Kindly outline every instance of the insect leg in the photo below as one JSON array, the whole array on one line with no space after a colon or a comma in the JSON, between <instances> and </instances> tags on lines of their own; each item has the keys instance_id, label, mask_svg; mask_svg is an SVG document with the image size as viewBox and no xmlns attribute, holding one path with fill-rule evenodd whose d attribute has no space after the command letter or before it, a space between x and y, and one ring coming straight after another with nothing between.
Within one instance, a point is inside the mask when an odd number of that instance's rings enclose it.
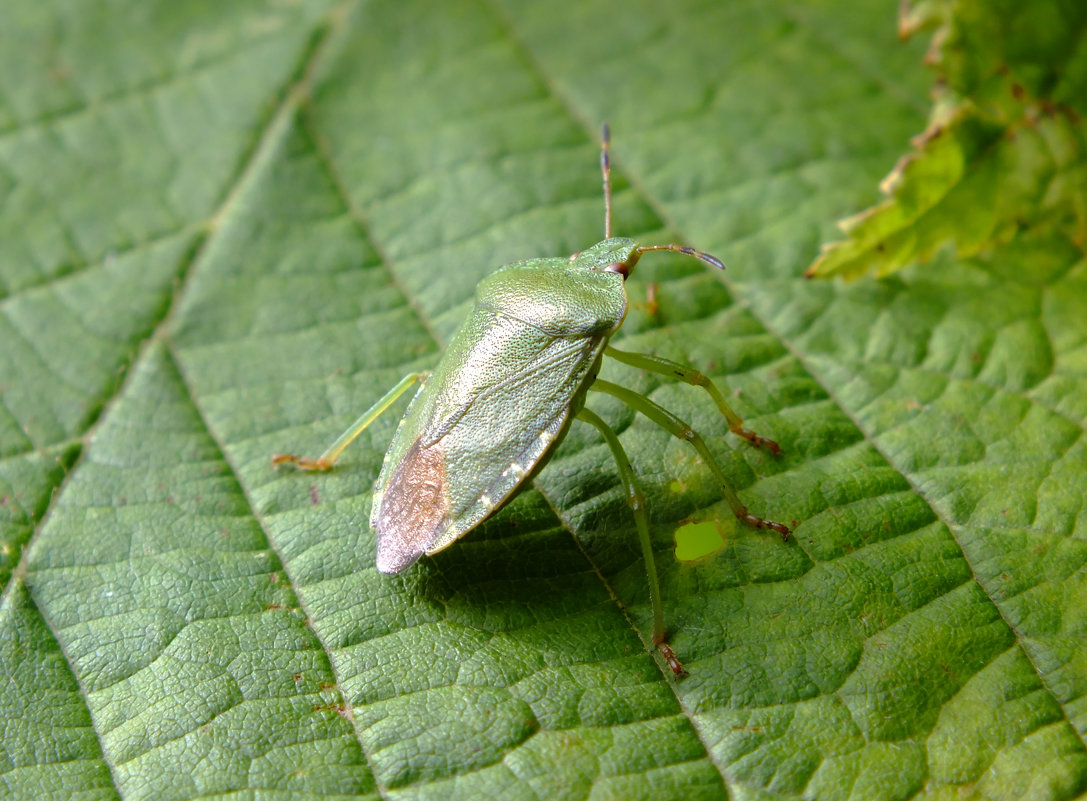
<instances>
[{"instance_id":1,"label":"insect leg","mask_svg":"<svg viewBox=\"0 0 1087 801\"><path fill-rule=\"evenodd\" d=\"M621 362L644 370L679 379L691 385L703 387L710 395L725 418L731 431L756 446L764 448L776 456L781 454L781 448L776 442L744 428L742 419L727 403L716 384L706 375L694 368L653 355L621 351L609 346L604 350L607 355Z\"/></svg>"},{"instance_id":2,"label":"insect leg","mask_svg":"<svg viewBox=\"0 0 1087 801\"><path fill-rule=\"evenodd\" d=\"M581 408L576 417L596 427L611 450L617 465L628 503L631 508L637 529L648 580L653 617L652 642L657 645L677 675L682 669L671 650L665 642L664 617L658 576L649 531L644 496L638 486L628 457L617 436L604 420L587 408Z\"/></svg>"},{"instance_id":3,"label":"insect leg","mask_svg":"<svg viewBox=\"0 0 1087 801\"><path fill-rule=\"evenodd\" d=\"M689 442L697 451L718 480L727 501L736 517L742 521L757 528L770 529L780 534L786 541L790 530L783 524L763 519L750 513L730 486L722 469L699 434L688 423L643 395L613 383L598 379L588 389L607 393L619 399L636 411L641 413L681 440Z\"/></svg>"},{"instance_id":4,"label":"insect leg","mask_svg":"<svg viewBox=\"0 0 1087 801\"><path fill-rule=\"evenodd\" d=\"M413 384L425 378L428 374L422 371L406 375L391 389L353 423L317 458L303 457L291 454L277 454L272 457L273 466L291 464L300 470L313 471L324 471L330 469L346 447L357 437Z\"/></svg>"}]
</instances>

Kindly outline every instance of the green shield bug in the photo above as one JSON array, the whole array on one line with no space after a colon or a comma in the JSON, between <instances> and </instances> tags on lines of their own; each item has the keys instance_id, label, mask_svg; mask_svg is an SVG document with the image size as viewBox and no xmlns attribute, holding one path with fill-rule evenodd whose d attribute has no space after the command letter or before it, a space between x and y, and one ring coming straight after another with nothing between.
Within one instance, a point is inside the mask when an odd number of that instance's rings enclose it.
<instances>
[{"instance_id":1,"label":"green shield bug","mask_svg":"<svg viewBox=\"0 0 1087 801\"><path fill-rule=\"evenodd\" d=\"M350 442L416 382L423 381L393 437L374 489L371 522L377 537L376 566L382 573L400 573L421 557L445 549L505 504L548 459L576 417L598 429L613 454L635 522L646 567L653 615L652 639L670 668L678 675L683 669L665 639L663 609L643 498L627 456L614 431L584 404L589 390L611 394L696 449L716 477L735 516L748 525L773 530L788 538L789 528L748 513L700 435L679 418L640 393L597 378L603 356L706 389L733 433L776 455L781 451L777 444L746 429L714 383L698 370L659 357L616 350L608 342L623 322L628 307L624 281L645 252L671 251L691 256L722 270L724 264L709 254L676 244L640 245L630 238L612 237L609 132L604 125L601 154L605 208L605 240L571 256L531 259L504 266L478 283L474 307L431 374L408 374L315 459L283 454L273 457L274 465L291 464L302 470L329 470Z\"/></svg>"}]
</instances>

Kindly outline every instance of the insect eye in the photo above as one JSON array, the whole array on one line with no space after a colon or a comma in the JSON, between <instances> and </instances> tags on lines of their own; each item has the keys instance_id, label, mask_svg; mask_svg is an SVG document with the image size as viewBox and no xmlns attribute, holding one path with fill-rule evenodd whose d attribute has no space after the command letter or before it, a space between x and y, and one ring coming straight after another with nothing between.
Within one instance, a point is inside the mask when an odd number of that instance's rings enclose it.
<instances>
[{"instance_id":1,"label":"insect eye","mask_svg":"<svg viewBox=\"0 0 1087 801\"><path fill-rule=\"evenodd\" d=\"M628 277L629 273L629 265L622 262L612 263L603 268L606 271L614 272L622 275L624 279Z\"/></svg>"}]
</instances>

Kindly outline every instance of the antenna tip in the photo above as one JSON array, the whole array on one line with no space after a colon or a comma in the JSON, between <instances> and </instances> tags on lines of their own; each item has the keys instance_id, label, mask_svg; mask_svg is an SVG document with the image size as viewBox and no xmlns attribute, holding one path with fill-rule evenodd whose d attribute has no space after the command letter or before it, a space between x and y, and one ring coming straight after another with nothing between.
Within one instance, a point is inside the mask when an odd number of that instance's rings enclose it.
<instances>
[{"instance_id":1,"label":"antenna tip","mask_svg":"<svg viewBox=\"0 0 1087 801\"><path fill-rule=\"evenodd\" d=\"M726 265L718 258L709 254L701 253L700 258L704 261L719 269L724 270Z\"/></svg>"},{"instance_id":2,"label":"antenna tip","mask_svg":"<svg viewBox=\"0 0 1087 801\"><path fill-rule=\"evenodd\" d=\"M606 143L610 141L610 128L608 123L604 122L602 126L602 140Z\"/></svg>"}]
</instances>

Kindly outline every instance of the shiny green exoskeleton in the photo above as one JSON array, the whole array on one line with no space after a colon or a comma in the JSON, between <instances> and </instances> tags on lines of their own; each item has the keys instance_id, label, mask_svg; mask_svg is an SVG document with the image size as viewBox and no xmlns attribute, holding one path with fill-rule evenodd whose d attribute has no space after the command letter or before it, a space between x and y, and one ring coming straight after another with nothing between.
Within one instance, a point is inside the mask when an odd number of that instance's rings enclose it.
<instances>
[{"instance_id":1,"label":"shiny green exoskeleton","mask_svg":"<svg viewBox=\"0 0 1087 801\"><path fill-rule=\"evenodd\" d=\"M285 454L274 457L274 464L290 463L306 470L328 470L346 446L416 381L425 380L396 431L375 486L370 523L377 533L376 568L385 573L401 573L421 556L443 550L502 506L544 464L576 417L598 428L613 453L634 515L647 570L654 620L652 639L673 671L683 671L665 640L663 612L643 498L626 454L613 431L584 404L589 390L612 394L697 449L717 478L733 511L743 522L788 536L788 527L751 515L733 491L701 437L684 422L643 395L597 378L603 355L707 389L733 432L777 455L778 445L745 429L716 386L697 370L658 357L618 351L608 341L622 323L628 307L624 281L645 252L664 250L687 254L722 269L719 259L679 245L640 246L632 239L611 236L610 165L606 125L601 158L605 200L605 240L568 258L539 258L507 265L479 282L474 307L432 373L407 375L315 460Z\"/></svg>"}]
</instances>

